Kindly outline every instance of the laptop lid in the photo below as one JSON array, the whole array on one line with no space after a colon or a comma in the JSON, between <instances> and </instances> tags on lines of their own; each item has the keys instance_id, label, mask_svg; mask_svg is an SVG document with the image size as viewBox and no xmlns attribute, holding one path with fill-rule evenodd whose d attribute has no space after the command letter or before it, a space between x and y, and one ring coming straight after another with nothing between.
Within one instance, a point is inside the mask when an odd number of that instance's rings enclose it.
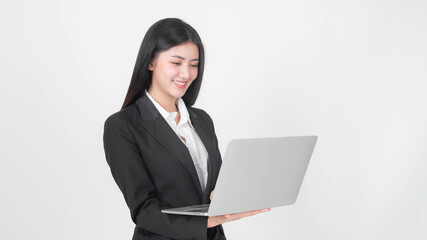
<instances>
[{"instance_id":1,"label":"laptop lid","mask_svg":"<svg viewBox=\"0 0 427 240\"><path fill-rule=\"evenodd\" d=\"M207 215L212 216L242 212L275 207L293 204L296 200L305 174L317 140L317 136L300 136L296 137L259 138L249 139L239 139L233 140L228 144L209 209Z\"/></svg>"}]
</instances>

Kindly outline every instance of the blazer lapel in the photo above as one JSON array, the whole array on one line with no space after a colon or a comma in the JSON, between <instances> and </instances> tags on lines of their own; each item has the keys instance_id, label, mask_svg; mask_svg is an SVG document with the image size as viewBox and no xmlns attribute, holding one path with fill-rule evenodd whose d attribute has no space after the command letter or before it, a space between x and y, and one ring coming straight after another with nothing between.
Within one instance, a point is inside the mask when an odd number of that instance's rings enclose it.
<instances>
[{"instance_id":1,"label":"blazer lapel","mask_svg":"<svg viewBox=\"0 0 427 240\"><path fill-rule=\"evenodd\" d=\"M200 196L203 197L203 193L193 161L189 152L187 148L171 128L166 121L161 115L148 97L145 94L137 100L136 103L140 111L141 119L142 124L147 131L168 151L179 161L180 161L189 172L192 177L194 182L198 188Z\"/></svg>"},{"instance_id":2,"label":"blazer lapel","mask_svg":"<svg viewBox=\"0 0 427 240\"><path fill-rule=\"evenodd\" d=\"M192 124L194 127L199 136L203 143L208 153L208 180L206 186L206 190L210 189L210 185L212 184L213 174L213 168L214 170L213 164L215 164L214 160L213 159L215 148L212 142L212 136L208 136L208 129L206 129L207 126L198 118L197 114L193 112L189 107L188 110ZM204 192L203 202L205 203L209 200L210 194L209 190Z\"/></svg>"}]
</instances>

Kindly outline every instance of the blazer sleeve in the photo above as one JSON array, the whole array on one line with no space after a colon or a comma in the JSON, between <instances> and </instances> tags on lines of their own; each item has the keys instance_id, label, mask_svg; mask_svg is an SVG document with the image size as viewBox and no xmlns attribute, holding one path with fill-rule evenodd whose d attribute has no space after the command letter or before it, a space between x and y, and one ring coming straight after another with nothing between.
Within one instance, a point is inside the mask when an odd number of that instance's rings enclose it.
<instances>
[{"instance_id":1,"label":"blazer sleeve","mask_svg":"<svg viewBox=\"0 0 427 240\"><path fill-rule=\"evenodd\" d=\"M144 163L129 127L123 116L116 114L109 117L105 122L103 139L106 158L111 170L113 177L124 196L126 202L129 208L133 222L139 227L151 232L157 233L170 238L185 239L207 239L207 217L175 215L161 213L161 209L169 207L156 198L156 190L151 180Z\"/></svg>"}]
</instances>

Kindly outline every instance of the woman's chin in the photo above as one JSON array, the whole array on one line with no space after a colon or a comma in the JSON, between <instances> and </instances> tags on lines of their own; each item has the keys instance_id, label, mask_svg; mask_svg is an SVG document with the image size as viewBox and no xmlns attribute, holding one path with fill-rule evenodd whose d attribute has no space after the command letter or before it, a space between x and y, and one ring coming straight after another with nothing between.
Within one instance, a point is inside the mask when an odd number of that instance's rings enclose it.
<instances>
[{"instance_id":1,"label":"woman's chin","mask_svg":"<svg viewBox=\"0 0 427 240\"><path fill-rule=\"evenodd\" d=\"M187 89L174 89L173 93L172 91L172 96L174 96L176 98L180 98L184 96L185 94Z\"/></svg>"}]
</instances>

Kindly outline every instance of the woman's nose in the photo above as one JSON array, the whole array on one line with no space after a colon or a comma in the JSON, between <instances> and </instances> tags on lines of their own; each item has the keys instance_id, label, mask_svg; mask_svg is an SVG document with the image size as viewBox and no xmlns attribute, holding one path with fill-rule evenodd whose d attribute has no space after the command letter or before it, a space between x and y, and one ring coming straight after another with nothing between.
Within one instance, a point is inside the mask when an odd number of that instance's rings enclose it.
<instances>
[{"instance_id":1,"label":"woman's nose","mask_svg":"<svg viewBox=\"0 0 427 240\"><path fill-rule=\"evenodd\" d=\"M185 79L186 80L190 79L189 78L189 67L185 66L183 66L180 68L180 72L179 76Z\"/></svg>"}]
</instances>

